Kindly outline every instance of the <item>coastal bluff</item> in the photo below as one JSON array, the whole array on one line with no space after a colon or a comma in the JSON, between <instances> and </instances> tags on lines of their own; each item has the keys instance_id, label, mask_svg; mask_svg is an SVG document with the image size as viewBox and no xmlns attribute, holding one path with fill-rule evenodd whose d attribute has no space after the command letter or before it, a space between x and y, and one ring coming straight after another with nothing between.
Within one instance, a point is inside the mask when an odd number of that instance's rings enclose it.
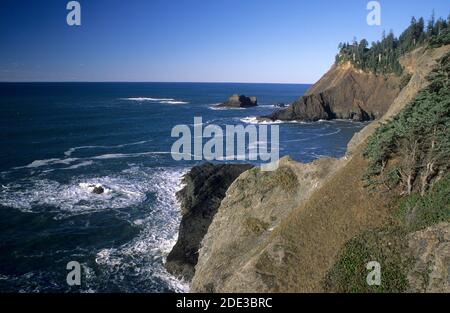
<instances>
[{"instance_id":1,"label":"coastal bluff","mask_svg":"<svg viewBox=\"0 0 450 313\"><path fill-rule=\"evenodd\" d=\"M259 120L277 121L275 120L288 121L316 121L321 120L344 119L359 121L367 121L377 119L384 115L393 101L398 95L400 91L400 77L393 74L387 75L378 75L360 70L355 68L349 63L336 65L335 63L328 72L303 95L286 108L279 110L268 116L260 117Z\"/></svg>"},{"instance_id":2,"label":"coastal bluff","mask_svg":"<svg viewBox=\"0 0 450 313\"><path fill-rule=\"evenodd\" d=\"M243 172L253 167L252 165L244 164L219 164L205 163L194 167L183 177L184 188L177 192L176 197L180 201L182 218L179 230L178 240L169 254L165 265L167 270L175 276L188 280L192 279L194 272L194 267L197 263L199 246L224 196L226 191L233 181Z\"/></svg>"},{"instance_id":3,"label":"coastal bluff","mask_svg":"<svg viewBox=\"0 0 450 313\"><path fill-rule=\"evenodd\" d=\"M185 179L186 186L177 196L181 200L183 217L178 241L167 260L166 266L170 272L191 281L191 292L321 292L325 290L324 281L346 243L366 230L377 229L392 220L392 204L395 199L391 193L372 193L365 186L362 178L369 164L361 154L368 138L379 124L374 121L353 137L346 155L340 159L322 158L308 164L302 164L285 157L280 160L278 170L271 172L262 172L257 168L235 168L229 177L228 171L215 165L204 165L206 171L194 168ZM385 80L386 88L396 94L391 102L385 105L380 102L378 113L382 122L391 119L401 110L428 84L427 77L440 59L450 51L450 45L435 49L419 48L401 58L401 64L412 77L403 89L398 90L394 81ZM410 238L410 251L418 250L416 241L425 236L431 237L444 231L433 229ZM411 273L408 278L412 287L420 284L420 277ZM228 175L225 184L220 184L221 178L214 178L216 171ZM444 244L430 242L429 247L438 249ZM314 87L307 94L322 92L318 85ZM436 267L435 271L443 275L442 267ZM443 291L433 285L428 290ZM417 261L417 268L422 268L421 262ZM439 255L439 261L448 255ZM364 94L370 93L364 89ZM430 258L428 254L423 259Z\"/></svg>"}]
</instances>

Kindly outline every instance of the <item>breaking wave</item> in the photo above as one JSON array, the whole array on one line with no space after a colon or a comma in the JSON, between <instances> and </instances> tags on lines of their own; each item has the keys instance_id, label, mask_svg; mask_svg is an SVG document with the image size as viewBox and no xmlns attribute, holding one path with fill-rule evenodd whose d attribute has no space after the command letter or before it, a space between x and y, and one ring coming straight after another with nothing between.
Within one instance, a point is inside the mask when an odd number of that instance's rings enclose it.
<instances>
[{"instance_id":1,"label":"breaking wave","mask_svg":"<svg viewBox=\"0 0 450 313\"><path fill-rule=\"evenodd\" d=\"M186 101L182 101L171 98L160 98L142 97L133 97L129 98L121 98L121 100L133 101L142 102L152 102L166 104L186 104L190 103Z\"/></svg>"},{"instance_id":2,"label":"breaking wave","mask_svg":"<svg viewBox=\"0 0 450 313\"><path fill-rule=\"evenodd\" d=\"M277 120L273 121L269 120L259 120L258 117L244 117L246 118L241 118L240 121L244 123L251 124L271 125L276 124L307 124L307 122L301 121L287 121Z\"/></svg>"}]
</instances>

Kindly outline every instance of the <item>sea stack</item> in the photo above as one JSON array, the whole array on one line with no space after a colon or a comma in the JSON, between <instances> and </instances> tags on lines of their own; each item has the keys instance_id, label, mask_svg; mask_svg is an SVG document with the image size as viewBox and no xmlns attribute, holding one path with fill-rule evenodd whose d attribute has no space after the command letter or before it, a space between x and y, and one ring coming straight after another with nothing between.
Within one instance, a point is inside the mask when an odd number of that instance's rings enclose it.
<instances>
[{"instance_id":1,"label":"sea stack","mask_svg":"<svg viewBox=\"0 0 450 313\"><path fill-rule=\"evenodd\" d=\"M225 102L218 105L218 107L240 108L244 108L253 107L257 106L257 98L253 96L254 97L248 97L244 95L240 95L234 94Z\"/></svg>"}]
</instances>

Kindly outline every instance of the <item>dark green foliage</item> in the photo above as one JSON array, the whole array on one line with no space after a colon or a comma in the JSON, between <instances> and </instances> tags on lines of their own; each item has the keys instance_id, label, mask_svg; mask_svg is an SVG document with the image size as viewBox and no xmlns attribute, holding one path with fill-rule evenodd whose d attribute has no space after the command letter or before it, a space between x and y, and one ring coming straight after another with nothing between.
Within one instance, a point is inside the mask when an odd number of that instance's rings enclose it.
<instances>
[{"instance_id":1,"label":"dark green foliage","mask_svg":"<svg viewBox=\"0 0 450 313\"><path fill-rule=\"evenodd\" d=\"M440 61L437 67L428 77L430 83L428 87L418 93L414 100L407 105L400 113L391 120L380 126L368 140L368 144L363 153L370 163L365 177L369 185L378 184L383 184L390 188L395 187L385 181L394 182L398 174L397 180L403 193L411 194L415 189L424 194L432 181L443 176L450 167L450 85L449 81L450 69L450 54L446 54ZM390 160L395 160L396 174L386 169Z\"/></svg>"},{"instance_id":2,"label":"dark green foliage","mask_svg":"<svg viewBox=\"0 0 450 313\"><path fill-rule=\"evenodd\" d=\"M388 190L400 189L403 194L408 194L392 206L399 209L391 221L386 227L366 231L355 237L345 244L323 282L326 291L335 292L406 292L409 287L407 276L414 261L408 249L408 234L442 222L450 222L450 85L449 81L450 71L450 52L440 60L435 69L428 77L429 85L423 90L398 114L391 120L380 126L370 138L363 154L369 161L366 177L368 183L374 186L384 185ZM381 264L381 286L369 286L366 281L369 271L365 266L373 260ZM427 33L434 34L438 31L433 20L427 29ZM405 85L411 77L404 77ZM423 32L420 36L425 36Z\"/></svg>"},{"instance_id":3,"label":"dark green foliage","mask_svg":"<svg viewBox=\"0 0 450 313\"><path fill-rule=\"evenodd\" d=\"M424 229L432 225L442 222L450 222L450 175L447 176L435 183L429 192L423 197L418 194L411 195L401 200L398 216L408 231L415 231Z\"/></svg>"},{"instance_id":4,"label":"dark green foliage","mask_svg":"<svg viewBox=\"0 0 450 313\"><path fill-rule=\"evenodd\" d=\"M436 48L445 45L450 44L450 31L449 29L445 29L443 32L438 35L432 37L430 40L429 46L432 48Z\"/></svg>"},{"instance_id":5,"label":"dark green foliage","mask_svg":"<svg viewBox=\"0 0 450 313\"><path fill-rule=\"evenodd\" d=\"M350 62L356 67L361 69L379 74L386 74L393 73L398 75L402 75L402 68L399 62L399 58L406 53L422 45L427 44L434 48L450 43L448 22L441 18L436 21L433 14L426 27L423 17L417 20L413 17L409 26L397 39L394 35L392 31L387 35L383 33L382 40L372 43L370 49L367 40L363 39L359 42L355 39L351 43L339 43L339 52L336 58L336 64L346 62Z\"/></svg>"},{"instance_id":6,"label":"dark green foliage","mask_svg":"<svg viewBox=\"0 0 450 313\"><path fill-rule=\"evenodd\" d=\"M409 267L410 261L406 256L406 241L402 239L406 236L402 228L387 228L385 229L377 229L368 231L354 238L346 243L337 259L337 261L327 275L324 281L325 290L330 292L353 293L379 293L404 292L408 289L407 272ZM366 281L369 271L365 266L372 261L380 262L381 268L381 286L369 286Z\"/></svg>"}]
</instances>

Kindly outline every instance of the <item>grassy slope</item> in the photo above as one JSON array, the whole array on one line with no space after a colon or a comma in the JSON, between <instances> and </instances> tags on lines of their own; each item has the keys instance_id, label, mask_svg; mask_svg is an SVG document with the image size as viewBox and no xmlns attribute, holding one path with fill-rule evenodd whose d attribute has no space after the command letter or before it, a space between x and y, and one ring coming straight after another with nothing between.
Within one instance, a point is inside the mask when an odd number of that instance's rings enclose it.
<instances>
[{"instance_id":1,"label":"grassy slope","mask_svg":"<svg viewBox=\"0 0 450 313\"><path fill-rule=\"evenodd\" d=\"M413 265L413 260L408 248L408 235L415 231L421 230L441 222L450 222L450 183L450 174L434 185L432 189L426 196L422 197L416 194L402 199L394 207L397 218L392 225L387 225L382 228L368 230L347 242L340 253L338 259L327 275L324 281L324 290L335 292L402 292L409 291L408 274ZM365 266L368 262L377 260L381 265L381 286L369 286L366 282L367 271Z\"/></svg>"},{"instance_id":2,"label":"grassy slope","mask_svg":"<svg viewBox=\"0 0 450 313\"><path fill-rule=\"evenodd\" d=\"M399 201L390 205L395 209L393 225L386 225L382 228L368 230L346 243L334 265L329 272L324 282L325 290L339 292L400 292L409 290L408 275L414 264L420 257L410 251L407 243L413 232L421 230L441 222L450 222L450 175L447 174L433 185L432 189L422 197L417 191L407 196L402 197L398 196ZM431 129L444 126L448 121L448 94L448 53L430 77L430 87L421 91L415 99L391 121L379 128L370 139L365 154L371 162L367 172L374 173L374 162L380 153L386 153L387 166L384 172L390 172L392 167L397 168L397 163L403 158L395 155L395 151L390 154L384 151L386 138L385 133L396 144L402 143L399 139L403 134L404 129L414 128L420 128L420 132L407 132L408 139L416 140L421 143L418 137L432 134ZM366 282L367 271L365 265L371 261L377 261L381 264L382 272L381 286L369 286ZM441 167L444 172L448 167L450 162L447 155L442 154ZM442 141L449 140L444 136L440 138L435 136L436 146ZM425 267L421 273L427 281L429 274ZM389 191L384 188L385 192L395 195L400 193L391 188ZM446 275L445 272L439 272L437 276ZM376 192L380 193L382 189L378 187ZM400 145L399 150L406 149ZM409 153L402 157L410 157ZM387 128L391 133L386 133ZM428 151L424 149L419 151ZM378 176L387 176L382 174Z\"/></svg>"},{"instance_id":3,"label":"grassy slope","mask_svg":"<svg viewBox=\"0 0 450 313\"><path fill-rule=\"evenodd\" d=\"M368 141L364 141L352 149L352 159L318 190L275 229L271 236L261 248L258 258L255 262L256 270L265 274L272 281L278 282L274 287L274 291L289 292L320 291L324 290L323 282L345 243L367 229L381 228L394 223L393 217L395 210L394 202L397 198L389 193L372 193L365 187L362 179L369 163L362 157L361 149ZM404 95L400 95L401 102L395 104L395 114L399 111L426 83L420 80L426 76L434 65L436 60L448 51L450 47L446 46L437 51L432 52L424 59L416 70L420 76L413 79L410 83L410 88L406 88ZM281 263L274 262L269 253L276 246L282 246L285 251L285 256ZM400 290L404 287L401 276L399 276L393 288Z\"/></svg>"}]
</instances>

